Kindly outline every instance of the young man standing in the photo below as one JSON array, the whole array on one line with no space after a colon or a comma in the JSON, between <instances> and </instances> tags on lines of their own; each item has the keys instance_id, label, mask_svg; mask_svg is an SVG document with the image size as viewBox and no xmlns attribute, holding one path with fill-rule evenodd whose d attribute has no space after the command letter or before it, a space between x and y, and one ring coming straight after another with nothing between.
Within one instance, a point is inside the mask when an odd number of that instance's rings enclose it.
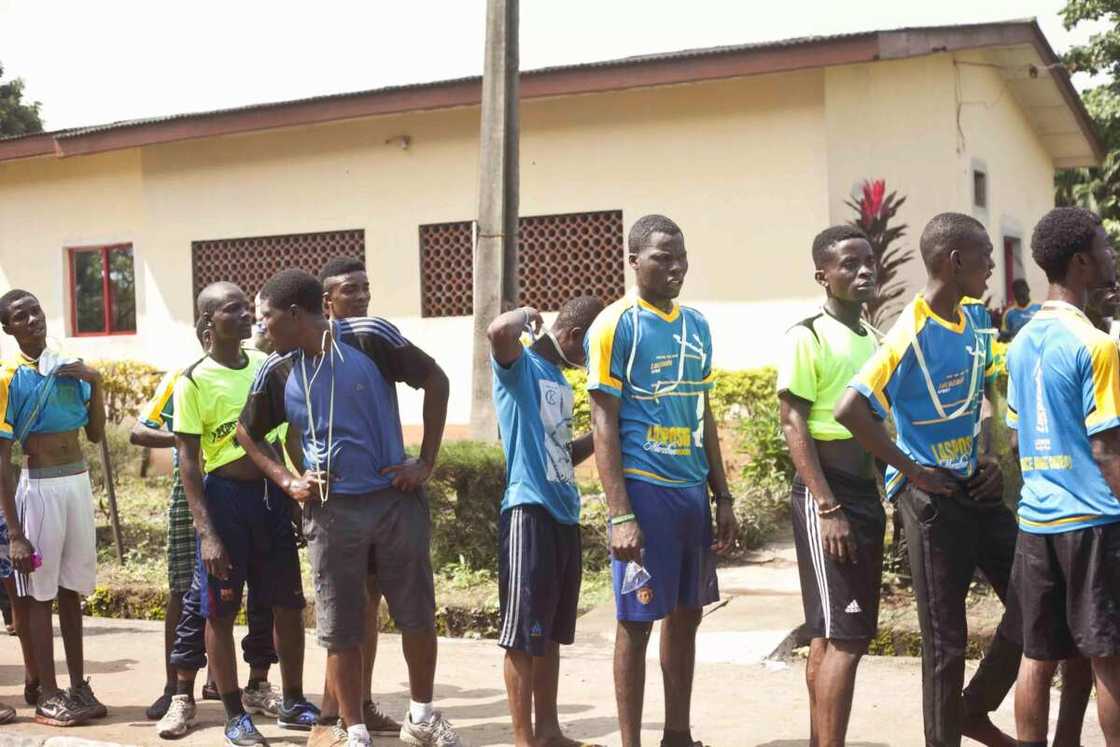
<instances>
[{"instance_id":1,"label":"young man standing","mask_svg":"<svg viewBox=\"0 0 1120 747\"><path fill-rule=\"evenodd\" d=\"M235 438L236 422L265 354L241 346L251 335L252 313L248 299L237 286L223 282L210 285L198 296L198 315L212 339L209 354L183 372L174 389L174 426L183 484L198 536L197 557L202 616L206 618L205 640L211 671L227 714L226 745L242 746L268 744L245 711L237 680L232 626L245 588L263 604L272 606L283 684L283 701L278 719L283 726L310 729L319 713L302 694L303 643L302 610L305 605L295 539L286 504L279 491L245 455ZM194 710L186 713L188 725Z\"/></svg>"},{"instance_id":2,"label":"young man standing","mask_svg":"<svg viewBox=\"0 0 1120 747\"><path fill-rule=\"evenodd\" d=\"M285 270L273 276L261 289L263 326L277 351L261 369L239 420L238 439L261 469L295 499L304 504L304 529L316 578L317 636L328 650L327 679L342 714L326 711L308 741L312 746L348 744L352 747L371 744L363 718L360 646L365 638L368 559L373 554L380 586L401 635L411 690L410 708L399 735L404 743L423 746L458 747L462 744L446 719L432 707L436 654L434 585L430 560L430 517L423 485L430 477L442 438L449 388L447 377L432 358L406 340L390 323L378 318L354 318L330 323L323 314L323 287L314 276L299 270ZM395 388L397 381L424 390L424 434L418 459L406 459ZM266 434L286 421L298 433L306 472L299 476L269 460L259 444Z\"/></svg>"},{"instance_id":3,"label":"young man standing","mask_svg":"<svg viewBox=\"0 0 1120 747\"><path fill-rule=\"evenodd\" d=\"M194 682L198 670L206 665L204 633L205 621L200 612L200 583L196 576L196 538L192 519L180 476L174 431L174 388L183 371L175 370L167 373L158 385L151 401L143 409L129 436L132 444L154 449L172 448L173 474L168 510L167 555L169 593L165 619L165 652L167 659L167 677L164 692L145 712L149 719L158 720L157 731L162 738L182 737L189 728L193 705ZM243 656L250 667L249 680L241 695L246 711L278 717L281 700L267 681L269 668L278 661L273 642L273 617L271 607L262 605L254 594L247 601L248 633L242 641ZM202 349L209 353L210 332L201 319L196 330ZM221 699L211 682L203 686L203 698ZM175 700L182 701L167 715Z\"/></svg>"},{"instance_id":4,"label":"young man standing","mask_svg":"<svg viewBox=\"0 0 1120 747\"><path fill-rule=\"evenodd\" d=\"M39 678L35 721L54 726L72 726L107 715L107 708L97 700L84 676L81 599L94 590L96 561L95 526L92 491L79 440L80 430L95 444L104 436L105 415L100 374L79 360L63 360L46 346L46 319L38 300L30 292L15 289L0 297L0 326L19 344L19 359L0 370L0 502L9 533L11 562L16 574L17 594L27 599L27 630ZM57 686L53 654L52 608L56 598L71 687L66 693ZM12 442L19 441L28 461L17 486L12 485Z\"/></svg>"},{"instance_id":5,"label":"young man standing","mask_svg":"<svg viewBox=\"0 0 1120 747\"><path fill-rule=\"evenodd\" d=\"M1009 306L1004 313L1001 326L1002 336L1009 340L1014 338L1017 334L1038 312L1042 308L1038 303L1031 303L1030 286L1024 278L1016 278L1012 284L1012 289L1014 304Z\"/></svg>"},{"instance_id":6,"label":"young man standing","mask_svg":"<svg viewBox=\"0 0 1120 747\"><path fill-rule=\"evenodd\" d=\"M980 666L962 697L967 631L965 601L976 567L981 569L1001 599L1005 599L1015 544L1015 519L1002 502L1002 477L997 459L987 453L987 439L981 439L981 408L985 387L995 375L991 352L992 324L987 310L980 301L993 267L992 245L982 224L970 217L952 212L935 216L923 231L919 245L928 276L925 290L907 306L874 355L855 378L835 409L836 418L872 455L888 464L885 485L888 499L897 502L907 539L922 638L924 732L927 745L959 745L962 735L990 745L1013 745L1013 741L992 724L987 714L998 706L1014 682L1020 656L1015 615L1006 613ZM891 414L897 431L897 443L891 441L882 421Z\"/></svg>"},{"instance_id":7,"label":"young man standing","mask_svg":"<svg viewBox=\"0 0 1120 747\"><path fill-rule=\"evenodd\" d=\"M536 334L544 328L539 311L528 306L508 312L494 320L487 331L492 353L493 390L507 470L507 489L501 505L499 562L501 615L501 634L498 644L506 650L504 672L516 747L567 747L579 744L563 737L558 718L559 645L573 644L581 583L580 498L573 467L593 454L591 433L572 441L571 425L574 396L562 368L584 366L584 334L604 306L596 296L581 296L564 303L552 328L526 349L519 339L528 326Z\"/></svg>"},{"instance_id":8,"label":"young man standing","mask_svg":"<svg viewBox=\"0 0 1120 747\"><path fill-rule=\"evenodd\" d=\"M369 280L363 263L355 258L337 257L328 261L319 272L319 279L323 286L323 301L325 314L333 321L367 316L371 297ZM374 559L371 554L366 583L367 595L365 639L362 644L362 684L364 721L371 736L393 736L399 734L402 725L381 711L378 703L372 699L372 676L377 650L379 629L381 594L378 584ZM328 711L338 708L328 687L324 698Z\"/></svg>"},{"instance_id":9,"label":"young man standing","mask_svg":"<svg viewBox=\"0 0 1120 747\"><path fill-rule=\"evenodd\" d=\"M694 747L690 729L690 704L695 658L695 639L703 606L718 600L708 486L716 498L718 531L717 553L733 545L735 534L733 503L724 472L716 426L707 400L712 384L712 346L707 322L698 311L676 304L689 265L681 229L666 216L646 215L634 223L628 237L628 261L635 274L636 291L606 308L589 330L589 379L596 461L610 511L612 566L618 622L614 660L614 677L623 747L639 746L645 681L645 652L653 622L661 619L661 661L665 691L664 747ZM622 593L629 563L641 564L651 577L635 590Z\"/></svg>"},{"instance_id":10,"label":"young man standing","mask_svg":"<svg viewBox=\"0 0 1120 747\"><path fill-rule=\"evenodd\" d=\"M790 498L807 631L812 641L805 674L809 693L811 744L825 747L844 745L858 664L877 628L886 518L876 483L872 458L834 418L833 410L848 384L879 347L875 331L861 319L864 303L876 297L876 260L864 233L853 226L835 226L820 232L812 244L816 281L827 291L822 310L790 328L786 335L788 350L780 364L777 385L782 426L796 471Z\"/></svg>"},{"instance_id":11,"label":"young man standing","mask_svg":"<svg viewBox=\"0 0 1120 747\"><path fill-rule=\"evenodd\" d=\"M1091 291L1108 287L1116 280L1115 255L1098 216L1082 208L1056 208L1041 219L1032 236L1032 254L1050 282L1048 298L1032 322L1022 329L1008 351L1008 425L1017 431L1017 446L1024 479L1019 508L1019 532L1011 584L1023 620L1024 658L1018 674L1015 709L1019 745L1034 747L1047 745L1049 690L1058 662L1076 656L1089 657L1097 683L1099 721L1107 744L1120 744L1120 572L1115 559L1120 540L1120 357L1115 340L1093 327L1083 312Z\"/></svg>"}]
</instances>

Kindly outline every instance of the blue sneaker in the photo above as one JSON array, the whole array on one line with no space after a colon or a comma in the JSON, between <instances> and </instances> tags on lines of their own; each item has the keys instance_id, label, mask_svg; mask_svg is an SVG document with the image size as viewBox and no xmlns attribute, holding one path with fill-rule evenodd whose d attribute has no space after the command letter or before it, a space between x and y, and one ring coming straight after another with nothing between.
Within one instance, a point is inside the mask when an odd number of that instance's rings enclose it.
<instances>
[{"instance_id":1,"label":"blue sneaker","mask_svg":"<svg viewBox=\"0 0 1120 747\"><path fill-rule=\"evenodd\" d=\"M277 724L284 728L297 730L310 731L317 722L320 715L320 710L304 698L293 702L290 707L285 703L281 702L278 709Z\"/></svg>"},{"instance_id":2,"label":"blue sneaker","mask_svg":"<svg viewBox=\"0 0 1120 747\"><path fill-rule=\"evenodd\" d=\"M267 747L268 742L262 734L258 731L247 713L242 713L228 721L224 731L225 743L226 747Z\"/></svg>"}]
</instances>

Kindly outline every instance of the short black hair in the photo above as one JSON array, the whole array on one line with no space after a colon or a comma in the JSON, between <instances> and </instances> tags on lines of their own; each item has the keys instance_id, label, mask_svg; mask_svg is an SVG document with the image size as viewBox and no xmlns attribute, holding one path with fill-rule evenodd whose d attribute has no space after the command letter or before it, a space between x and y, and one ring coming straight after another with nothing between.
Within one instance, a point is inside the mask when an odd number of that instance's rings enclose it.
<instances>
[{"instance_id":1,"label":"short black hair","mask_svg":"<svg viewBox=\"0 0 1120 747\"><path fill-rule=\"evenodd\" d=\"M361 260L351 257L334 257L327 261L318 273L318 278L321 283L325 283L328 278L349 274L355 272L364 272L366 268L364 264Z\"/></svg>"},{"instance_id":2,"label":"short black hair","mask_svg":"<svg viewBox=\"0 0 1120 747\"><path fill-rule=\"evenodd\" d=\"M556 320L553 326L557 329L568 329L577 327L587 330L595 319L605 306L602 300L596 296L590 295L581 295L568 300L561 306Z\"/></svg>"},{"instance_id":3,"label":"short black hair","mask_svg":"<svg viewBox=\"0 0 1120 747\"><path fill-rule=\"evenodd\" d=\"M663 233L671 236L676 235L683 236L683 232L675 222L666 216L657 214L650 214L639 218L632 226L628 235L628 246L629 254L638 254L645 248L650 236L654 233Z\"/></svg>"},{"instance_id":4,"label":"short black hair","mask_svg":"<svg viewBox=\"0 0 1120 747\"><path fill-rule=\"evenodd\" d=\"M34 296L31 292L16 288L8 291L0 297L0 324L6 325L9 323L11 306L21 299Z\"/></svg>"},{"instance_id":5,"label":"short black hair","mask_svg":"<svg viewBox=\"0 0 1120 747\"><path fill-rule=\"evenodd\" d=\"M301 269L286 269L274 274L260 289L261 298L269 301L273 307L286 310L292 306L296 306L310 313L323 314L323 284L313 275Z\"/></svg>"},{"instance_id":6,"label":"short black hair","mask_svg":"<svg viewBox=\"0 0 1120 747\"><path fill-rule=\"evenodd\" d=\"M1065 279L1072 257L1078 253L1091 251L1094 236L1102 224L1101 219L1096 213L1081 207L1060 207L1051 210L1039 221L1034 230L1031 241L1032 254L1035 261L1045 273L1049 281L1056 282Z\"/></svg>"},{"instance_id":7,"label":"short black hair","mask_svg":"<svg viewBox=\"0 0 1120 747\"><path fill-rule=\"evenodd\" d=\"M843 224L829 227L817 234L812 243L812 258L815 266L819 269L824 265L828 258L830 250L837 244L849 240L856 239L869 240L865 232L858 227L850 224Z\"/></svg>"},{"instance_id":8,"label":"short black hair","mask_svg":"<svg viewBox=\"0 0 1120 747\"><path fill-rule=\"evenodd\" d=\"M1030 287L1028 282L1025 278L1019 277L1021 278L1015 278L1012 282L1012 289L1020 288L1021 287L1025 288L1029 291Z\"/></svg>"},{"instance_id":9,"label":"short black hair","mask_svg":"<svg viewBox=\"0 0 1120 747\"><path fill-rule=\"evenodd\" d=\"M931 269L945 253L955 248L961 243L973 238L978 233L987 236L987 230L981 222L970 216L960 213L949 212L936 215L925 226L920 239L920 251L927 269Z\"/></svg>"}]
</instances>

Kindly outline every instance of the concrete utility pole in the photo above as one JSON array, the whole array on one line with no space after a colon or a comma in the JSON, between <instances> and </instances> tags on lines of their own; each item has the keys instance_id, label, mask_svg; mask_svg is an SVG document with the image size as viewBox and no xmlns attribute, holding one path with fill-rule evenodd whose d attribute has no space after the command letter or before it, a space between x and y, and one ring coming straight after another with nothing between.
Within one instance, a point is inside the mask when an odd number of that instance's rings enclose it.
<instances>
[{"instance_id":1,"label":"concrete utility pole","mask_svg":"<svg viewBox=\"0 0 1120 747\"><path fill-rule=\"evenodd\" d=\"M482 96L479 211L473 262L473 304L474 322L471 431L473 439L497 440L498 432L491 390L490 352L486 332L489 323L517 299L516 255L519 208L519 121L518 110L519 84L518 0L488 0Z\"/></svg>"}]
</instances>

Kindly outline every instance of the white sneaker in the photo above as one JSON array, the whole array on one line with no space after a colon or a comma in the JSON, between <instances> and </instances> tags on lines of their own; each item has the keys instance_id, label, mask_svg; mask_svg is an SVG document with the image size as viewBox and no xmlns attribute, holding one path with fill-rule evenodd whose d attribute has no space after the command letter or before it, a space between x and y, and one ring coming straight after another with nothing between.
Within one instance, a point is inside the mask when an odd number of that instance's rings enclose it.
<instances>
[{"instance_id":1,"label":"white sneaker","mask_svg":"<svg viewBox=\"0 0 1120 747\"><path fill-rule=\"evenodd\" d=\"M187 734L194 722L197 710L194 700L188 695L174 695L166 713L158 722L156 727L158 736L163 739L175 739L180 738Z\"/></svg>"},{"instance_id":2,"label":"white sneaker","mask_svg":"<svg viewBox=\"0 0 1120 747\"><path fill-rule=\"evenodd\" d=\"M255 689L245 688L242 692L242 704L247 713L266 715L274 718L278 717L281 698L268 681L258 683Z\"/></svg>"},{"instance_id":3,"label":"white sneaker","mask_svg":"<svg viewBox=\"0 0 1120 747\"><path fill-rule=\"evenodd\" d=\"M406 718L402 725L399 737L402 742L419 747L465 747L465 745L454 731L449 721L445 719L439 711L435 711L429 721L418 724L412 721L411 713L407 714Z\"/></svg>"}]
</instances>

